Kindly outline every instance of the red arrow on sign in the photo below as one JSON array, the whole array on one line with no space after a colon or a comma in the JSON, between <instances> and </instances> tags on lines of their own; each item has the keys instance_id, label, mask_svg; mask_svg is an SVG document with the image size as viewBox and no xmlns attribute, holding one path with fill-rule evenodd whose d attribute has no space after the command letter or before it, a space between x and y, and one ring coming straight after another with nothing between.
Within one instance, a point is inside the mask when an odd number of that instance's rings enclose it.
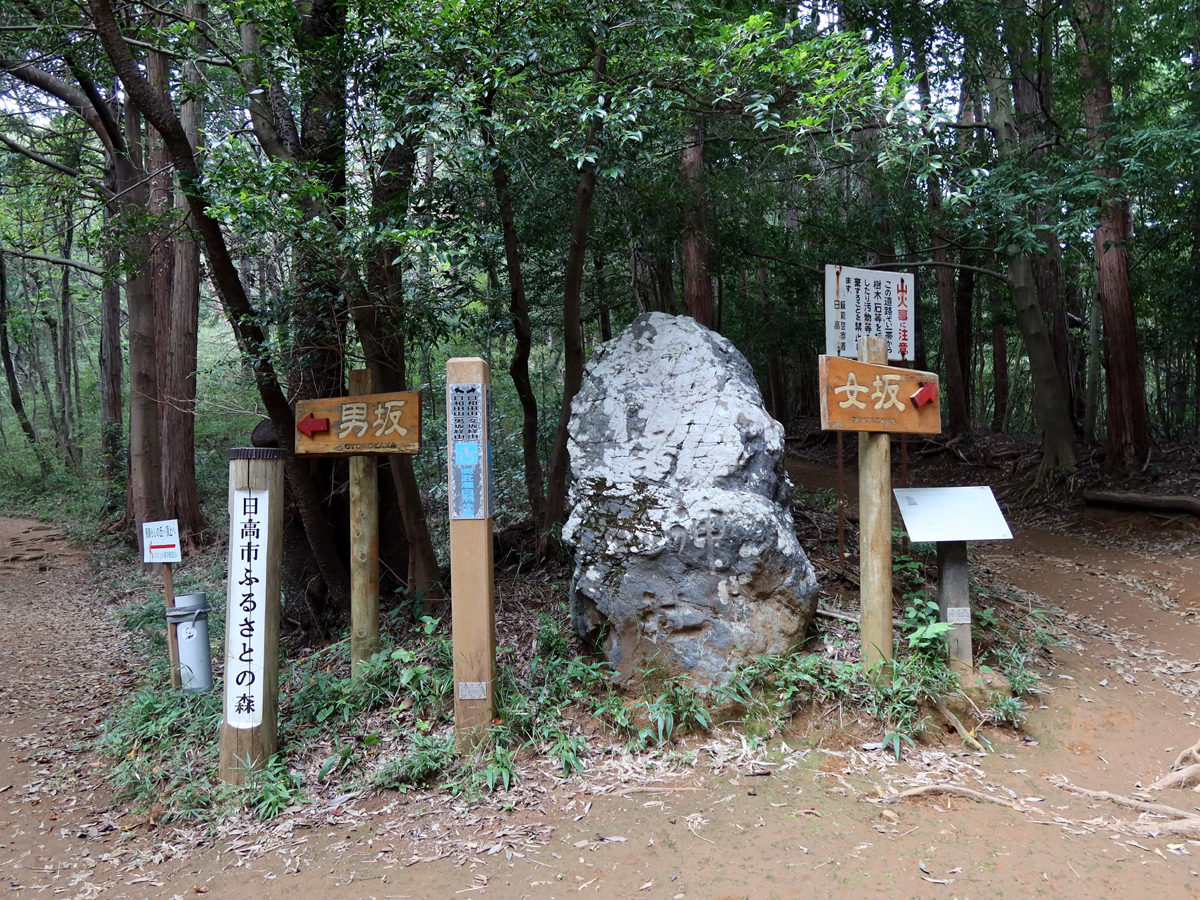
<instances>
[{"instance_id":1,"label":"red arrow on sign","mask_svg":"<svg viewBox=\"0 0 1200 900\"><path fill-rule=\"evenodd\" d=\"M296 425L297 429L311 438L316 433L323 432L329 430L329 418L315 418L311 412L302 419Z\"/></svg>"},{"instance_id":2,"label":"red arrow on sign","mask_svg":"<svg viewBox=\"0 0 1200 900\"><path fill-rule=\"evenodd\" d=\"M176 547L176 544L156 545L151 544L149 547L150 550L168 549L172 549Z\"/></svg>"},{"instance_id":3,"label":"red arrow on sign","mask_svg":"<svg viewBox=\"0 0 1200 900\"><path fill-rule=\"evenodd\" d=\"M926 404L935 401L938 395L938 385L934 382L927 382L921 384L919 389L910 398L914 405L919 408Z\"/></svg>"}]
</instances>

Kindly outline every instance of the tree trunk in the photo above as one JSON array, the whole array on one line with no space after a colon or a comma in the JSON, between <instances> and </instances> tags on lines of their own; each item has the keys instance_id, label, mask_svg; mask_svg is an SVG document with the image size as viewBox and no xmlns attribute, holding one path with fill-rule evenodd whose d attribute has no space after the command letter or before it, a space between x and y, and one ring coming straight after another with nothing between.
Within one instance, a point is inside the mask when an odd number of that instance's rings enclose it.
<instances>
[{"instance_id":1,"label":"tree trunk","mask_svg":"<svg viewBox=\"0 0 1200 900\"><path fill-rule=\"evenodd\" d=\"M142 523L166 518L162 492L159 436L155 312L152 278L149 269L151 254L150 242L140 224L148 210L149 194L143 160L142 121L139 109L127 98L125 112L125 137L129 153L117 158L119 191L125 218L132 223L132 233L127 239L125 254L130 263L125 287L129 338L130 410L128 465L127 515L132 512L132 522L140 547Z\"/></svg>"},{"instance_id":2,"label":"tree trunk","mask_svg":"<svg viewBox=\"0 0 1200 900\"><path fill-rule=\"evenodd\" d=\"M1035 172L1046 156L1047 136L1052 121L1053 77L1052 32L1053 14L1043 8L1041 16L1030 16L1028 6L1010 4L1004 18L1004 33L1009 51L1015 123L1022 144L1029 148L1028 163ZM1065 390L1073 423L1075 406L1069 355L1069 339L1065 300L1062 294L1061 247L1056 229L1052 227L1056 210L1045 202L1034 205L1031 217L1038 238L1047 248L1033 255L1035 281L1042 310L1049 322L1049 334L1057 368ZM1038 52L1034 52L1031 23L1039 23Z\"/></svg>"},{"instance_id":3,"label":"tree trunk","mask_svg":"<svg viewBox=\"0 0 1200 900\"><path fill-rule=\"evenodd\" d=\"M88 0L92 18L106 53L136 108L144 112L165 139L203 244L215 285L249 371L253 373L265 407L273 423L281 448L290 453L294 446L295 416L280 386L265 335L244 288L218 222L208 212L210 206L192 147L173 109L154 93L129 51L108 0ZM349 602L349 578L323 510L322 500L304 464L291 455L284 465L314 557L335 603Z\"/></svg>"},{"instance_id":4,"label":"tree trunk","mask_svg":"<svg viewBox=\"0 0 1200 900\"><path fill-rule=\"evenodd\" d=\"M101 427L101 447L104 479L111 482L116 478L123 442L122 377L123 365L120 314L120 286L116 280L120 259L120 251L116 242L106 242L102 252L106 276L101 295L100 322L99 377ZM115 188L115 171L110 164L105 180L111 188ZM111 212L106 208L105 217L110 220Z\"/></svg>"},{"instance_id":5,"label":"tree trunk","mask_svg":"<svg viewBox=\"0 0 1200 900\"><path fill-rule=\"evenodd\" d=\"M1150 453L1150 439L1145 390L1145 377L1138 345L1137 326L1129 280L1127 242L1129 238L1129 202L1124 196L1110 196L1112 189L1105 185L1094 238L1097 282L1105 334L1106 402L1106 468L1142 466ZM1114 126L1111 69L1112 0L1078 0L1074 19L1082 78L1085 125L1094 162L1093 171L1102 182L1113 183L1121 176L1120 167L1106 145Z\"/></svg>"},{"instance_id":6,"label":"tree trunk","mask_svg":"<svg viewBox=\"0 0 1200 900\"><path fill-rule=\"evenodd\" d=\"M48 477L53 471L44 449L39 443L35 429L24 408L11 352L8 336L8 297L6 260L4 254L0 251L0 354L2 358L5 376L9 392L10 403L21 427L37 459L42 477Z\"/></svg>"},{"instance_id":7,"label":"tree trunk","mask_svg":"<svg viewBox=\"0 0 1200 900\"><path fill-rule=\"evenodd\" d=\"M194 236L194 219L188 214L187 201L181 192L172 191L164 203L170 202L185 226L174 238L166 323L158 332L166 338L166 365L161 369L163 486L167 515L177 519L181 543L191 551L211 541L210 526L201 509L195 469L195 418L197 351L200 292L200 250ZM197 64L189 64L183 73L184 84L189 88L180 110L180 121L190 142L198 149L203 145L202 123L203 113L198 89L202 78ZM206 20L206 7L203 3L190 2L187 6L188 17L199 23ZM170 166L170 157L160 139L159 145L163 147L163 167Z\"/></svg>"},{"instance_id":8,"label":"tree trunk","mask_svg":"<svg viewBox=\"0 0 1200 900\"><path fill-rule=\"evenodd\" d=\"M992 421L991 425L993 432L1000 433L1005 430L1008 408L1009 384L1006 329L998 309L994 308L992 315L992 343L994 396Z\"/></svg>"},{"instance_id":9,"label":"tree trunk","mask_svg":"<svg viewBox=\"0 0 1200 900\"><path fill-rule=\"evenodd\" d=\"M404 390L406 386L403 271L395 262L403 251L398 245L384 244L368 259L367 276L369 296L353 306L355 324L377 392L386 393ZM412 597L422 593L432 597L442 597L440 570L426 519L411 457L397 454L389 459L389 466L404 527L408 551L407 587ZM416 158L416 148L408 144L398 144L381 159L380 174L372 186L371 221L382 230L402 228L406 220Z\"/></svg>"},{"instance_id":10,"label":"tree trunk","mask_svg":"<svg viewBox=\"0 0 1200 900\"><path fill-rule=\"evenodd\" d=\"M673 275L673 264L671 256L664 252L659 252L654 255L652 274L658 297L657 310L672 315L676 315L676 310Z\"/></svg>"},{"instance_id":11,"label":"tree trunk","mask_svg":"<svg viewBox=\"0 0 1200 900\"><path fill-rule=\"evenodd\" d=\"M78 471L82 465L81 452L77 442L77 419L73 412L71 391L72 377L71 367L72 349L75 342L71 329L72 306L70 266L62 266L60 277L59 327L57 335L52 335L55 358L55 384L62 427L64 460L69 470ZM63 259L70 259L73 248L74 224L71 218L72 213L69 203L66 212L68 219L63 245Z\"/></svg>"},{"instance_id":12,"label":"tree trunk","mask_svg":"<svg viewBox=\"0 0 1200 900\"><path fill-rule=\"evenodd\" d=\"M970 410L972 393L972 369L971 362L974 343L973 325L974 305L975 273L968 269L958 271L955 295L955 314L958 345L958 354L963 375L964 392L967 399L968 410ZM972 264L973 259L964 252L962 258L963 264Z\"/></svg>"},{"instance_id":13,"label":"tree trunk","mask_svg":"<svg viewBox=\"0 0 1200 900\"><path fill-rule=\"evenodd\" d=\"M569 463L567 442L572 400L581 386L584 366L583 343L580 309L590 212L597 182L597 171L593 164L583 166L577 189L564 282L564 381L563 398L549 470L547 498L540 551L543 555L548 549L552 531L565 522ZM595 51L592 66L592 86L597 91L606 72L607 56L602 44ZM598 138L603 120L594 118L587 126L584 146L590 148Z\"/></svg>"},{"instance_id":14,"label":"tree trunk","mask_svg":"<svg viewBox=\"0 0 1200 900\"><path fill-rule=\"evenodd\" d=\"M789 420L786 398L786 390L782 357L774 327L774 311L768 285L769 271L767 267L761 265L757 270L756 277L759 287L764 320L764 334L766 341L768 372L768 398L771 415L786 428Z\"/></svg>"},{"instance_id":15,"label":"tree trunk","mask_svg":"<svg viewBox=\"0 0 1200 900\"><path fill-rule=\"evenodd\" d=\"M1039 483L1048 474L1074 467L1077 458L1066 393L1058 372L1034 281L1032 261L1028 253L1013 249L1009 256L1009 285L1018 323L1028 354L1033 385L1033 403L1035 420L1043 432L1043 457L1038 476ZM986 76L991 103L991 123L999 156L1009 156L1015 151L1018 139L1007 82L1003 75L995 74L994 66L986 66L990 70Z\"/></svg>"},{"instance_id":16,"label":"tree trunk","mask_svg":"<svg viewBox=\"0 0 1200 900\"><path fill-rule=\"evenodd\" d=\"M709 271L709 252L703 158L704 132L703 122L697 119L689 129L681 155L679 168L685 191L682 244L683 248L683 301L685 314L711 330L714 324L714 307L712 287Z\"/></svg>"},{"instance_id":17,"label":"tree trunk","mask_svg":"<svg viewBox=\"0 0 1200 900\"><path fill-rule=\"evenodd\" d=\"M935 274L940 322L941 348L946 374L945 393L948 416L948 431L951 436L960 436L969 431L970 423L963 364L959 350L959 328L969 328L969 319L964 323L957 322L954 289L954 270L947 265L950 261L948 242L941 232L942 197L939 177L932 171L927 179L927 189L934 262L944 263L935 267ZM922 108L928 114L931 109L931 92L925 62L924 49L918 53L917 65L920 72L918 86Z\"/></svg>"},{"instance_id":18,"label":"tree trunk","mask_svg":"<svg viewBox=\"0 0 1200 900\"><path fill-rule=\"evenodd\" d=\"M484 141L493 154L492 180L501 220L507 274L510 287L509 311L512 318L515 344L509 367L509 372L522 407L522 443L525 484L531 519L537 524L543 521L545 504L543 472L538 450L538 409L536 395L532 387L529 365L532 342L532 334L529 307L524 287L519 240L516 228L507 168L495 141L490 121L486 121L483 130ZM487 114L490 120L492 98L490 92L485 99Z\"/></svg>"}]
</instances>

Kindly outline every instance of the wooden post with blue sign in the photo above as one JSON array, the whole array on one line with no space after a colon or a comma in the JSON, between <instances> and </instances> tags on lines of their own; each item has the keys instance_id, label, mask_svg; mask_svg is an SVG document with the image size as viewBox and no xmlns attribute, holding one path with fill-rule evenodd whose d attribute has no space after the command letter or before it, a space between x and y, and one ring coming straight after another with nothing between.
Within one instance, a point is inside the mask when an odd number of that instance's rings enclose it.
<instances>
[{"instance_id":1,"label":"wooden post with blue sign","mask_svg":"<svg viewBox=\"0 0 1200 900\"><path fill-rule=\"evenodd\" d=\"M494 583L490 481L490 443L488 413L490 394L490 369L481 358L454 358L447 361L447 418L455 720L457 740L460 748L481 738L494 718L496 676Z\"/></svg>"}]
</instances>

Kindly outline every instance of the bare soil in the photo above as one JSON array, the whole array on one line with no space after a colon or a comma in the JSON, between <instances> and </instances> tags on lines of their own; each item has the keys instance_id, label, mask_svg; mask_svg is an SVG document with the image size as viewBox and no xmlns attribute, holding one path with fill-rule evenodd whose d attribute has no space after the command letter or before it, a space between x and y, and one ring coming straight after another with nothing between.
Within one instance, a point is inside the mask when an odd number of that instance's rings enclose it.
<instances>
[{"instance_id":1,"label":"bare soil","mask_svg":"<svg viewBox=\"0 0 1200 900\"><path fill-rule=\"evenodd\" d=\"M248 820L213 828L176 829L112 803L92 744L110 703L129 690L135 678L122 635L111 619L111 589L53 529L32 521L0 520L0 880L12 896L290 898L562 898L580 896L651 898L999 898L1200 897L1200 841L1153 834L1167 820L1067 793L1055 781L1127 795L1163 775L1179 751L1200 737L1195 718L1200 685L1200 532L1191 522L1087 511L1089 518L1016 528L1016 541L973 547L977 575L1051 610L1065 643L1040 672L1047 687L1022 733L989 727L990 755L968 753L950 732L909 752L901 763L860 743L880 736L846 712L806 718L762 743L726 727L677 747L695 752L694 766L643 758L602 760L569 781L530 771L519 789L471 808L428 794L356 794L293 810L262 827ZM929 783L954 783L1005 801L1009 807L948 795L884 804L900 790ZM831 482L829 468L798 466L792 477L811 489ZM1200 794L1170 789L1158 802L1200 810Z\"/></svg>"}]
</instances>

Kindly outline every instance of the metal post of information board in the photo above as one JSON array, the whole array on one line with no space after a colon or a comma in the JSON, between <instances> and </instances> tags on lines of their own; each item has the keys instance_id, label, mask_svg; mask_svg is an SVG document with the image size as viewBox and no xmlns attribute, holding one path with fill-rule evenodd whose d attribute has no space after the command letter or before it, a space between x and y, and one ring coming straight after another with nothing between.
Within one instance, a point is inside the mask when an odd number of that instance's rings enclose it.
<instances>
[{"instance_id":1,"label":"metal post of information board","mask_svg":"<svg viewBox=\"0 0 1200 900\"><path fill-rule=\"evenodd\" d=\"M353 679L361 677L362 667L379 649L380 636L379 615L379 574L378 473L376 456L367 454L354 454L349 459L350 528L351 556L350 574L351 586L351 671ZM360 369L349 372L350 396L370 395L374 389L370 369Z\"/></svg>"},{"instance_id":2,"label":"metal post of information board","mask_svg":"<svg viewBox=\"0 0 1200 900\"><path fill-rule=\"evenodd\" d=\"M224 673L224 713L220 737L219 775L222 781L236 785L244 783L249 773L265 764L278 747L278 651L281 608L281 571L283 527L284 451L270 448L242 448L229 450L230 470L228 500L230 517L227 628Z\"/></svg>"},{"instance_id":3,"label":"metal post of information board","mask_svg":"<svg viewBox=\"0 0 1200 900\"><path fill-rule=\"evenodd\" d=\"M889 665L893 657L891 521L891 435L886 432L859 432L860 567L862 652L864 668L869 672L880 664ZM887 364L887 342L883 336L860 337L858 344L858 361L883 365Z\"/></svg>"},{"instance_id":4,"label":"metal post of information board","mask_svg":"<svg viewBox=\"0 0 1200 900\"><path fill-rule=\"evenodd\" d=\"M939 570L939 603L941 620L951 626L946 635L951 669L960 672L969 672L973 670L973 656L971 626L971 612L969 602L969 574L966 541L938 541L936 545Z\"/></svg>"},{"instance_id":5,"label":"metal post of information board","mask_svg":"<svg viewBox=\"0 0 1200 900\"><path fill-rule=\"evenodd\" d=\"M490 444L488 414L490 371L485 360L477 358L454 358L447 361L447 420L450 522L451 576L456 736L460 748L480 739L493 720L495 704L495 626L493 554L490 485Z\"/></svg>"}]
</instances>

